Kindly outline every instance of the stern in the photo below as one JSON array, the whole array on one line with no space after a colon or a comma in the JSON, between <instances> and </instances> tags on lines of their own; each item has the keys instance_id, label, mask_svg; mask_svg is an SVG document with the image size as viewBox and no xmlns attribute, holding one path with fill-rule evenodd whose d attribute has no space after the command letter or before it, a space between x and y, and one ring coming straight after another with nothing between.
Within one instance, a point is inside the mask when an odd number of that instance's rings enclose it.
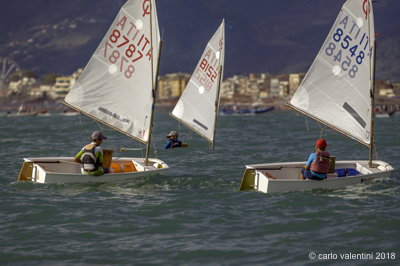
<instances>
[{"instance_id":1,"label":"stern","mask_svg":"<svg viewBox=\"0 0 400 266\"><path fill-rule=\"evenodd\" d=\"M239 190L254 190L255 180L255 169L250 169L246 168L244 172Z\"/></svg>"},{"instance_id":2,"label":"stern","mask_svg":"<svg viewBox=\"0 0 400 266\"><path fill-rule=\"evenodd\" d=\"M22 166L19 174L17 182L18 181L32 181L33 169L33 162L31 162L25 161Z\"/></svg>"}]
</instances>

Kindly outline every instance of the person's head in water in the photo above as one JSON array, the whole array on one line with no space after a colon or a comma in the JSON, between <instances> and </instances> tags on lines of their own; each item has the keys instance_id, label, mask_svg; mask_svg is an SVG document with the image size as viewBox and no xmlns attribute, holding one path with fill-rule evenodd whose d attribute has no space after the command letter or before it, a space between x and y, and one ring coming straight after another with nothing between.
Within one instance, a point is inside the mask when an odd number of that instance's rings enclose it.
<instances>
[{"instance_id":1,"label":"person's head in water","mask_svg":"<svg viewBox=\"0 0 400 266\"><path fill-rule=\"evenodd\" d=\"M99 131L94 131L91 136L91 140L97 144L97 145L101 145L102 141L105 139L107 139L107 137L103 135L103 133Z\"/></svg>"},{"instance_id":2,"label":"person's head in water","mask_svg":"<svg viewBox=\"0 0 400 266\"><path fill-rule=\"evenodd\" d=\"M172 139L178 138L178 133L175 131L170 131L170 132L167 136L167 138Z\"/></svg>"},{"instance_id":3,"label":"person's head in water","mask_svg":"<svg viewBox=\"0 0 400 266\"><path fill-rule=\"evenodd\" d=\"M315 150L318 150L325 151L327 146L328 146L328 145L325 139L319 139L316 141Z\"/></svg>"}]
</instances>

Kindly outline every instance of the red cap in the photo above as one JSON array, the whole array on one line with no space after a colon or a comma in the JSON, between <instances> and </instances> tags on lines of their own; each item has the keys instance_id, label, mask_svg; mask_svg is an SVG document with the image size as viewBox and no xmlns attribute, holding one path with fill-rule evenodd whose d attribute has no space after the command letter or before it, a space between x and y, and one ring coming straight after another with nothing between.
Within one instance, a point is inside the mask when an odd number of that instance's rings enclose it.
<instances>
[{"instance_id":1,"label":"red cap","mask_svg":"<svg viewBox=\"0 0 400 266\"><path fill-rule=\"evenodd\" d=\"M324 139L318 139L316 142L316 146L317 148L320 147L324 148L328 146L326 140Z\"/></svg>"}]
</instances>

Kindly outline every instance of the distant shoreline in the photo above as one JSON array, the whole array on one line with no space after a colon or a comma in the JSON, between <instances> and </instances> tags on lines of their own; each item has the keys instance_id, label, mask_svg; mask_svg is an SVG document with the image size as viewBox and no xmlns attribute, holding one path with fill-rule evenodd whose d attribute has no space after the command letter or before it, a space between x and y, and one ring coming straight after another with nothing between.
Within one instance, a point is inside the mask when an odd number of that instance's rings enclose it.
<instances>
[{"instance_id":1,"label":"distant shoreline","mask_svg":"<svg viewBox=\"0 0 400 266\"><path fill-rule=\"evenodd\" d=\"M16 101L12 103L6 103L2 102L0 105L0 111L5 112L17 112L19 108L22 104L26 106L32 107L35 111L44 110L51 112L64 112L64 110L70 110L69 108L63 105L57 100L48 100L50 99L42 100L38 99L36 100L32 100ZM259 102L258 105L263 108L268 107L274 107L274 110L293 110L285 104L288 100L280 98L278 99L269 99L266 101ZM377 106L393 106L396 110L400 110L400 99L394 98L379 98L375 101ZM157 101L156 105L156 109L161 110L169 110L171 111L174 107L178 99L165 99ZM224 99L220 102L220 107L232 107L235 105L240 108L251 108L254 104L254 102L234 102L236 103L228 102Z\"/></svg>"}]
</instances>

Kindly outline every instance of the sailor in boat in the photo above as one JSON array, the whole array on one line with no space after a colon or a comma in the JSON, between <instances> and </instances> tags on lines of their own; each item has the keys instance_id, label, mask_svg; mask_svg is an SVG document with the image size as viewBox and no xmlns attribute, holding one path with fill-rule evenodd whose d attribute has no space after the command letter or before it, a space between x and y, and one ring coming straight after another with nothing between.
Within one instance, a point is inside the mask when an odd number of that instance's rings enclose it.
<instances>
[{"instance_id":1,"label":"sailor in boat","mask_svg":"<svg viewBox=\"0 0 400 266\"><path fill-rule=\"evenodd\" d=\"M95 176L99 176L109 172L109 168L103 167L103 149L99 146L102 144L103 140L107 139L102 132L98 131L94 131L91 136L92 142L82 148L80 152L75 156L75 162L82 164L82 173Z\"/></svg>"},{"instance_id":2,"label":"sailor in boat","mask_svg":"<svg viewBox=\"0 0 400 266\"><path fill-rule=\"evenodd\" d=\"M175 148L180 147L188 147L188 144L184 143L181 142L183 141L178 140L178 136L179 136L177 132L175 131L171 131L167 136L168 141L167 142L163 149Z\"/></svg>"},{"instance_id":3,"label":"sailor in boat","mask_svg":"<svg viewBox=\"0 0 400 266\"><path fill-rule=\"evenodd\" d=\"M326 151L327 143L325 139L319 139L316 141L315 152L311 153L305 167L301 170L301 179L308 179L321 180L326 179L330 163L330 153Z\"/></svg>"}]
</instances>

